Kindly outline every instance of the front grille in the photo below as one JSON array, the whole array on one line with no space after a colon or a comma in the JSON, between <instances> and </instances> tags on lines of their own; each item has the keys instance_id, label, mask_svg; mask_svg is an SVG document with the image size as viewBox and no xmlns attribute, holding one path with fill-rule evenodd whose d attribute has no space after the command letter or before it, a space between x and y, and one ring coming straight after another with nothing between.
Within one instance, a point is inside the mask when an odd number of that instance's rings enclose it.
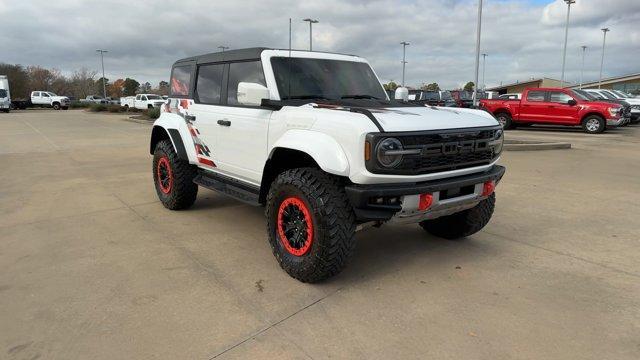
<instances>
[{"instance_id":1,"label":"front grille","mask_svg":"<svg viewBox=\"0 0 640 360\"><path fill-rule=\"evenodd\" d=\"M492 128L434 131L415 133L383 133L370 136L368 141L372 141L372 149L376 149L375 144L387 137L394 137L400 140L405 150L420 149L420 153L404 155L402 161L395 168L384 168L373 159L366 164L370 172L377 173L408 175L418 175L462 169L476 166L487 165L494 161L499 155L500 149L496 149L497 145L494 141L498 131L502 132L501 128Z\"/></svg>"}]
</instances>

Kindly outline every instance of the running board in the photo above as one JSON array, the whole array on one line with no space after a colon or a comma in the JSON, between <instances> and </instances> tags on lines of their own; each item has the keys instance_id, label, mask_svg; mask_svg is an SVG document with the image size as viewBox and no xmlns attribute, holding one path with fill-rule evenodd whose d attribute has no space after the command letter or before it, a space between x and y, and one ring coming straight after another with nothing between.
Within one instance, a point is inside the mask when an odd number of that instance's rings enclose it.
<instances>
[{"instance_id":1,"label":"running board","mask_svg":"<svg viewBox=\"0 0 640 360\"><path fill-rule=\"evenodd\" d=\"M194 178L193 182L200 186L217 191L228 196L253 206L260 206L259 199L259 187L241 181L230 177L208 171L200 170L198 175Z\"/></svg>"}]
</instances>

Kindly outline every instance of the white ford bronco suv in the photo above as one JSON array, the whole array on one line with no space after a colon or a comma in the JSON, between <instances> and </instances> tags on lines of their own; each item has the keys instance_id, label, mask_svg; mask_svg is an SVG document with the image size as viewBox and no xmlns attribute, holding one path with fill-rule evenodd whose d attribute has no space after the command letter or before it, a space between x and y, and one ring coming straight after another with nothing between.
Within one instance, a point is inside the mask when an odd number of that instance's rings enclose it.
<instances>
[{"instance_id":1,"label":"white ford bronco suv","mask_svg":"<svg viewBox=\"0 0 640 360\"><path fill-rule=\"evenodd\" d=\"M251 48L196 56L180 60L173 65L170 81L170 95L153 127L149 150L153 157L153 176L157 193L164 206L172 210L186 209L194 203L199 186L215 190L250 204L266 206L267 229L270 245L279 264L289 275L303 282L317 282L340 272L354 251L356 231L372 225L379 226L385 223L415 223L434 235L449 239L465 237L482 229L491 218L495 203L494 189L506 170L497 164L503 146L503 130L491 114L480 110L417 106L389 99L383 87L367 61L357 56L317 52Z\"/></svg>"}]
</instances>

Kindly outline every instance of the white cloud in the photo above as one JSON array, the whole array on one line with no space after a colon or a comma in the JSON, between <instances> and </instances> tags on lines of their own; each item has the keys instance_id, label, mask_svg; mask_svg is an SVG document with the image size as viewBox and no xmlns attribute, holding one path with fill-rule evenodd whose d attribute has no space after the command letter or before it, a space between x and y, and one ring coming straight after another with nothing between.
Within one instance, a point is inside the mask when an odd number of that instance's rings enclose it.
<instances>
[{"instance_id":1,"label":"white cloud","mask_svg":"<svg viewBox=\"0 0 640 360\"><path fill-rule=\"evenodd\" d=\"M254 46L288 47L288 17L293 18L294 48L308 48L308 25L300 20L312 15L321 21L314 26L314 49L355 54L367 57L383 80L400 80L401 74L402 40L412 43L407 49L407 84L414 85L435 81L445 87L454 87L473 79L476 14L476 0L390 1L348 1L334 0L312 1L259 0L199 2L194 0L178 1L39 1L0 1L0 32L3 36L0 62L43 65L69 72L82 66L97 69L100 63L94 49L103 48L110 50L104 61L108 78L130 77L155 83L166 78L171 64L181 57L215 51L220 44L238 48ZM482 50L487 53L486 83L490 85L538 76L560 77L566 6L562 0L543 6L531 2L512 0L484 0ZM580 71L580 45L589 46L585 63L585 78L592 79L598 76L602 36L600 27L607 26L613 30L608 34L605 75L614 75L640 71L636 59L640 57L640 1L619 1L578 0L573 6L567 58L566 79L577 82Z\"/></svg>"}]
</instances>

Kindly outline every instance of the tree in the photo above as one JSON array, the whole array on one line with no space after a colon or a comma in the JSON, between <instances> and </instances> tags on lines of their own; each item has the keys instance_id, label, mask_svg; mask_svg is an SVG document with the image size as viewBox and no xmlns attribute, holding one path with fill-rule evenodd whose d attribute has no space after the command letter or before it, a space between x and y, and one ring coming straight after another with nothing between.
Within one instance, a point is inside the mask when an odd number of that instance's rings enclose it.
<instances>
[{"instance_id":1,"label":"tree","mask_svg":"<svg viewBox=\"0 0 640 360\"><path fill-rule=\"evenodd\" d=\"M92 95L95 88L95 81L94 79L96 75L96 71L91 71L84 67L83 67L78 70L74 71L70 79L70 83L71 91L73 95L76 99L80 99L84 98L89 95Z\"/></svg>"},{"instance_id":2,"label":"tree","mask_svg":"<svg viewBox=\"0 0 640 360\"><path fill-rule=\"evenodd\" d=\"M139 86L139 89L141 93L149 93L151 90L151 84L149 82L145 82Z\"/></svg>"},{"instance_id":3,"label":"tree","mask_svg":"<svg viewBox=\"0 0 640 360\"><path fill-rule=\"evenodd\" d=\"M21 98L27 98L29 95L29 78L28 73L25 68L21 65L17 64L13 65L13 64L0 63L0 73L7 76L10 88L12 98L18 99Z\"/></svg>"},{"instance_id":4,"label":"tree","mask_svg":"<svg viewBox=\"0 0 640 360\"><path fill-rule=\"evenodd\" d=\"M124 91L124 96L131 96L135 95L140 85L136 80L130 78L126 78L124 81L123 87Z\"/></svg>"},{"instance_id":5,"label":"tree","mask_svg":"<svg viewBox=\"0 0 640 360\"><path fill-rule=\"evenodd\" d=\"M108 85L107 88L107 95L113 98L119 98L123 96L124 92L124 86L125 80L121 79L116 79L113 83Z\"/></svg>"},{"instance_id":6,"label":"tree","mask_svg":"<svg viewBox=\"0 0 640 360\"><path fill-rule=\"evenodd\" d=\"M168 95L169 93L169 83L166 81L160 81L159 84L157 91L158 94L161 95Z\"/></svg>"},{"instance_id":7,"label":"tree","mask_svg":"<svg viewBox=\"0 0 640 360\"><path fill-rule=\"evenodd\" d=\"M109 86L109 79L101 77L95 82L95 86L94 93L97 94L103 95L104 90L103 85L103 81L104 83L105 88Z\"/></svg>"},{"instance_id":8,"label":"tree","mask_svg":"<svg viewBox=\"0 0 640 360\"><path fill-rule=\"evenodd\" d=\"M440 91L440 89L439 85L435 82L421 86L421 90L428 91Z\"/></svg>"},{"instance_id":9,"label":"tree","mask_svg":"<svg viewBox=\"0 0 640 360\"><path fill-rule=\"evenodd\" d=\"M473 82L469 81L471 82L466 83L463 89L463 90L471 92L474 90L474 86L475 86L474 82Z\"/></svg>"},{"instance_id":10,"label":"tree","mask_svg":"<svg viewBox=\"0 0 640 360\"><path fill-rule=\"evenodd\" d=\"M394 91L396 90L398 86L394 81L390 81L389 83L383 84L384 89L388 91Z\"/></svg>"},{"instance_id":11,"label":"tree","mask_svg":"<svg viewBox=\"0 0 640 360\"><path fill-rule=\"evenodd\" d=\"M61 76L59 71L55 69L50 70L43 68L39 66L28 66L27 71L29 79L29 87L30 91L44 90L48 91L52 90L52 85L57 78L58 80Z\"/></svg>"}]
</instances>

